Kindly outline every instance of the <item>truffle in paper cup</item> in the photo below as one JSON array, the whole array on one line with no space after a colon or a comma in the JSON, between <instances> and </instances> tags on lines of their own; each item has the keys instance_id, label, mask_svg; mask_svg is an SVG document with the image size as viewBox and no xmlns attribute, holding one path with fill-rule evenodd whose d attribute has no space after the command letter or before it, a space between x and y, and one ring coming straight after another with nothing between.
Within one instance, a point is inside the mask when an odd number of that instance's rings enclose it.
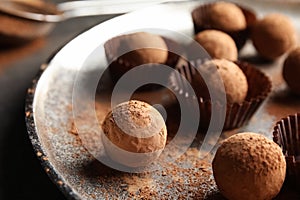
<instances>
[{"instance_id":1,"label":"truffle in paper cup","mask_svg":"<svg viewBox=\"0 0 300 200\"><path fill-rule=\"evenodd\" d=\"M277 143L282 149L284 155L285 155L287 166L287 180L291 183L295 185L299 188L300 180L300 113L295 113L297 114L287 116L276 123L273 133L273 141Z\"/></svg>"},{"instance_id":2,"label":"truffle in paper cup","mask_svg":"<svg viewBox=\"0 0 300 200\"><path fill-rule=\"evenodd\" d=\"M195 34L196 34L204 30L210 29L214 29L222 31L230 35L234 40L238 49L240 50L243 47L250 35L250 29L256 20L256 14L251 10L247 8L234 4L226 2L215 2L213 3L209 3L201 5L195 8L192 12L192 17L194 25L194 30ZM230 26L237 21L242 21L239 23L234 27L226 27L226 24L224 25L216 24L213 19L219 19L224 22L226 22ZM219 14L223 15L227 15L227 14L232 16L232 23L227 20L224 16L218 16ZM218 15L211 11L215 5L220 6L220 9L217 9ZM233 8L235 12L231 12L232 8ZM229 4L229 9L223 7L228 7ZM236 10L240 9L241 15L239 11ZM238 9L235 8L238 7ZM245 23L245 25L242 24Z\"/></svg>"},{"instance_id":3,"label":"truffle in paper cup","mask_svg":"<svg viewBox=\"0 0 300 200\"><path fill-rule=\"evenodd\" d=\"M199 66L207 60L196 60L198 61L186 62L178 66L177 69L181 76L176 75L176 73L172 73L169 80L170 84L174 91L180 95L184 95L187 102L190 106L191 111L193 111L194 106L199 106L200 112L200 128L205 129L207 128L211 120L211 115L212 111L211 109L213 104L219 109L226 109L226 115L223 129L225 130L237 128L242 126L246 124L251 118L260 106L268 96L271 90L271 82L267 76L262 72L249 64L245 62L241 62L239 61L235 62L240 68L244 73L247 79L248 87L247 95L243 101L238 103L233 103L227 102L226 105L218 101L213 102L208 98L203 98L196 89L194 89L196 96L192 95L191 91L189 91L185 85L187 84L183 79L183 77L191 84L197 72L195 66ZM220 119L213 119L215 124L219 121L223 121ZM260 87L262 85L265 87Z\"/></svg>"},{"instance_id":4,"label":"truffle in paper cup","mask_svg":"<svg viewBox=\"0 0 300 200\"><path fill-rule=\"evenodd\" d=\"M173 53L174 49L180 51L180 45L176 42L171 39L154 34L143 32L131 33L133 34L122 35L115 37L107 41L104 45L106 55L109 66L108 66L111 76L113 82L116 83L124 74L138 66L147 65L143 72L135 75L131 80L142 79L150 74L151 74L151 68L159 67L161 65L166 65L170 67L174 68L179 58L177 54ZM158 87L151 84L150 85L144 86L143 89L154 89ZM167 76L162 79L166 80Z\"/></svg>"}]
</instances>

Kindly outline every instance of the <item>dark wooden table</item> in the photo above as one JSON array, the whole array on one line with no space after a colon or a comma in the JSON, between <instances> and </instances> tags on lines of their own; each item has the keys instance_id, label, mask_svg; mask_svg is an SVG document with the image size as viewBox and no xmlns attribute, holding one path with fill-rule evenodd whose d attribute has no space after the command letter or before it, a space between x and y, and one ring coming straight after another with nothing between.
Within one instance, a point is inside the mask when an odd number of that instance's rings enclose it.
<instances>
[{"instance_id":1,"label":"dark wooden table","mask_svg":"<svg viewBox=\"0 0 300 200\"><path fill-rule=\"evenodd\" d=\"M33 152L31 144L28 137L24 117L24 104L27 88L31 85L31 81L36 75L41 64L45 62L53 53L71 39L83 31L95 25L112 17L113 16L102 16L98 17L89 17L74 19L59 23L55 28L47 37L38 39L32 42L22 46L11 48L6 48L0 47L0 200L13 199L31 200L38 199L60 200L65 198L47 176Z\"/></svg>"}]
</instances>

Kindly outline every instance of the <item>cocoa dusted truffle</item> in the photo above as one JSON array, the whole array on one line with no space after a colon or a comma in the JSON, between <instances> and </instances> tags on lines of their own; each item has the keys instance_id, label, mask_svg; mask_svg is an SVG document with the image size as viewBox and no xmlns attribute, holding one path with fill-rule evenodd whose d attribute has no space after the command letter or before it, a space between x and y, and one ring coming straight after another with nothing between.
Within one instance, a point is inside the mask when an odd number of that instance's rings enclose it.
<instances>
[{"instance_id":1,"label":"cocoa dusted truffle","mask_svg":"<svg viewBox=\"0 0 300 200\"><path fill-rule=\"evenodd\" d=\"M253 11L235 4L228 2L217 1L217 2L203 4L193 9L192 13L192 17L194 28L196 34L204 30L212 29L219 30L228 34L232 37L235 42L239 51L243 47L247 40L249 36L249 29L256 20L256 15Z\"/></svg>"},{"instance_id":2,"label":"cocoa dusted truffle","mask_svg":"<svg viewBox=\"0 0 300 200\"><path fill-rule=\"evenodd\" d=\"M135 33L121 36L120 41L121 45L119 50L125 49L126 50L132 50L130 53L126 52L126 54L122 55L120 59L122 59L124 63L128 62L128 63L136 65L139 65L147 63L164 63L167 61L168 55L167 46L165 42L161 36L154 34L143 32L137 32L139 33Z\"/></svg>"},{"instance_id":3,"label":"cocoa dusted truffle","mask_svg":"<svg viewBox=\"0 0 300 200\"><path fill-rule=\"evenodd\" d=\"M116 84L124 74L126 78L124 88L129 85L138 85L142 86L137 91L148 90L156 90L162 87L157 84L151 83L143 85L142 83L149 82L149 78L155 77L161 80L167 80L169 75L165 70L160 70L161 73L157 71L165 65L174 69L179 59L180 54L183 50L180 44L172 39L152 33L144 32L134 32L136 33L125 34L114 37L105 42L104 47L108 65L108 70L104 72L108 73L111 78L113 84Z\"/></svg>"},{"instance_id":4,"label":"cocoa dusted truffle","mask_svg":"<svg viewBox=\"0 0 300 200\"><path fill-rule=\"evenodd\" d=\"M236 5L232 3L228 2L224 2L220 1L220 2L213 3L208 9L207 12L207 16L206 23L209 23L211 27L216 28L214 29L222 30L227 32L237 31L245 29L247 25L245 17L241 9Z\"/></svg>"},{"instance_id":5,"label":"cocoa dusted truffle","mask_svg":"<svg viewBox=\"0 0 300 200\"><path fill-rule=\"evenodd\" d=\"M300 95L300 83L299 79L300 75L300 47L297 47L297 48L290 52L288 56L285 60L283 67L283 77L289 87L294 94Z\"/></svg>"},{"instance_id":6,"label":"cocoa dusted truffle","mask_svg":"<svg viewBox=\"0 0 300 200\"><path fill-rule=\"evenodd\" d=\"M117 79L119 78L128 71L137 66L145 64L153 64L151 63L160 64L165 64L168 59L168 47L164 39L160 36L155 34L144 32L138 32L134 33L128 34L118 36L111 39L106 42L104 46L105 50L108 60L108 62L112 62L109 66L110 71L113 78Z\"/></svg>"},{"instance_id":7,"label":"cocoa dusted truffle","mask_svg":"<svg viewBox=\"0 0 300 200\"><path fill-rule=\"evenodd\" d=\"M228 103L239 103L243 102L246 96L247 96L248 88L247 78L241 69L234 63L230 61L223 59L215 59L208 61L198 67L199 71L204 72L193 77L192 85L196 92L197 96L202 97L205 99L209 99L210 94L207 88L207 86L214 90L221 93L221 87L219 87L220 81L216 81L216 77L217 78L221 78L223 82L226 94L226 98ZM217 77L212 74L212 68L216 68L219 76ZM202 75L207 76L206 83L203 81L206 80L202 78Z\"/></svg>"},{"instance_id":8,"label":"cocoa dusted truffle","mask_svg":"<svg viewBox=\"0 0 300 200\"><path fill-rule=\"evenodd\" d=\"M225 77L222 84L222 76L217 68L218 66L213 64L213 61L207 61L205 59L194 59L179 66L178 69L180 76L176 73L172 73L169 79L170 86L177 96L186 99L190 102L198 101L198 103L192 103L188 110L193 113L198 106L200 113L200 128L206 131L210 125L223 124L223 130L227 130L240 127L249 122L255 112L266 99L271 91L272 84L268 76L252 65L248 63L239 61L233 62L225 60L219 60L219 62L231 63L222 72ZM220 115L218 115L218 119L212 118L213 106L215 106L215 109L220 111ZM222 110L226 107L226 116L224 121L222 114ZM202 68L204 62L208 67ZM227 102L224 101L226 97L226 91L227 93ZM189 84L193 87L190 87L186 84ZM209 91L207 86L211 89ZM208 65L207 62L212 64Z\"/></svg>"},{"instance_id":9,"label":"cocoa dusted truffle","mask_svg":"<svg viewBox=\"0 0 300 200\"><path fill-rule=\"evenodd\" d=\"M229 35L223 32L215 30L206 30L199 33L195 36L195 40L207 51L212 58L223 59L221 58L226 59L234 61L237 60L238 56L238 51L234 41Z\"/></svg>"},{"instance_id":10,"label":"cocoa dusted truffle","mask_svg":"<svg viewBox=\"0 0 300 200\"><path fill-rule=\"evenodd\" d=\"M274 142L259 134L248 132L247 132L234 135L224 141L218 149L214 158L212 166L213 166L213 174L218 187L221 193L230 200L270 200L278 194L284 182L286 173L286 163L285 158L280 147Z\"/></svg>"},{"instance_id":11,"label":"cocoa dusted truffle","mask_svg":"<svg viewBox=\"0 0 300 200\"><path fill-rule=\"evenodd\" d=\"M134 100L130 100L130 101L119 104L108 113L102 125L103 133L102 135L104 147L106 152L111 159L123 165L131 167L140 167L148 165L157 159L166 145L167 133L166 126L163 118L159 112L153 107L145 102Z\"/></svg>"},{"instance_id":12,"label":"cocoa dusted truffle","mask_svg":"<svg viewBox=\"0 0 300 200\"><path fill-rule=\"evenodd\" d=\"M271 60L275 59L279 57L288 51L295 46L296 42L296 31L292 23L289 18L281 14L274 13L266 16L262 19L257 21L253 26L252 31L251 38L256 49L260 55L266 58Z\"/></svg>"}]
</instances>

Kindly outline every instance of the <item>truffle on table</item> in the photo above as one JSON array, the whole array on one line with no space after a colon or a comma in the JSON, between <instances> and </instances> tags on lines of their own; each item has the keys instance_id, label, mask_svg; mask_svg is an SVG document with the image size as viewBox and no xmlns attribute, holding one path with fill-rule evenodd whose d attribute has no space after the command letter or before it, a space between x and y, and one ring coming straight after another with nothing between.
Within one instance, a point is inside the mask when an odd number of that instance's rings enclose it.
<instances>
[{"instance_id":1,"label":"truffle on table","mask_svg":"<svg viewBox=\"0 0 300 200\"><path fill-rule=\"evenodd\" d=\"M262 19L257 21L252 28L251 38L254 45L259 54L264 57L268 59L273 60L279 57L294 47L296 43L297 38L296 37L296 31L294 26L290 19L284 15L275 13L266 16Z\"/></svg>"},{"instance_id":2,"label":"truffle on table","mask_svg":"<svg viewBox=\"0 0 300 200\"><path fill-rule=\"evenodd\" d=\"M217 151L213 161L213 172L215 180L220 191L224 196L230 200L270 200L278 194L284 182L286 173L286 161L281 149L276 143L257 133L246 132L234 135L223 141L223 142Z\"/></svg>"},{"instance_id":3,"label":"truffle on table","mask_svg":"<svg viewBox=\"0 0 300 200\"><path fill-rule=\"evenodd\" d=\"M142 167L150 164L157 159L166 145L167 133L166 126L163 118L159 112L153 107L145 102L134 100L130 100L130 101L122 103L113 108L111 112L109 112L103 122L102 126L103 132L102 137L105 150L109 157L116 162L129 167Z\"/></svg>"},{"instance_id":4,"label":"truffle on table","mask_svg":"<svg viewBox=\"0 0 300 200\"><path fill-rule=\"evenodd\" d=\"M285 60L282 73L283 73L283 77L289 87L294 94L300 95L300 83L299 79L300 75L300 47L297 47L297 48L290 52L288 56Z\"/></svg>"},{"instance_id":5,"label":"truffle on table","mask_svg":"<svg viewBox=\"0 0 300 200\"><path fill-rule=\"evenodd\" d=\"M199 33L195 36L195 40L205 49L212 58L223 59L221 58L233 61L237 60L238 56L238 51L234 41L229 35L221 31L215 30L206 30Z\"/></svg>"}]
</instances>

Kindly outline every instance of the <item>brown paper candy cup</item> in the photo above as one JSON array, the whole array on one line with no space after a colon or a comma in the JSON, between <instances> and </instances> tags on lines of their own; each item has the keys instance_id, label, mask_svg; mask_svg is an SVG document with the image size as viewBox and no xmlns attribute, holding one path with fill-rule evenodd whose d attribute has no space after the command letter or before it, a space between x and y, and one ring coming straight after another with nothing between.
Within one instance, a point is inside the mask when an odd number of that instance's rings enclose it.
<instances>
[{"instance_id":1,"label":"brown paper candy cup","mask_svg":"<svg viewBox=\"0 0 300 200\"><path fill-rule=\"evenodd\" d=\"M238 49L239 50L244 46L246 42L250 35L250 29L256 20L256 14L251 10L247 8L237 5L242 11L245 17L247 25L247 28L243 30L236 31L232 31L230 32L218 29L219 30L224 32L231 36L235 42ZM192 17L194 26L194 30L195 34L208 29L216 29L213 25L209 23L209 14L211 13L208 13L209 7L213 5L215 3L208 3L199 6L195 8L192 12ZM226 10L223 11L226 12Z\"/></svg>"},{"instance_id":2,"label":"brown paper candy cup","mask_svg":"<svg viewBox=\"0 0 300 200\"><path fill-rule=\"evenodd\" d=\"M194 66L198 66L205 61L200 61L196 62L185 62L187 63L176 67L181 76L176 75L176 73L172 73L170 77L169 82L173 90L179 95L183 95L190 106L191 111L195 111L194 106L198 105L200 112L200 128L205 129L207 128L211 120L211 109L213 104L219 109L226 109L226 115L223 130L226 130L240 127L244 125L248 122L255 112L267 97L271 90L271 82L267 76L259 70L247 63L243 62L234 62L239 66L246 76L248 84L248 91L247 96L242 103L228 103L225 105L223 105L219 102L213 102L209 99L205 99L201 97L192 95L191 91L188 90L185 82L182 77L184 77L191 85L192 81L194 75L195 77L196 70ZM216 123L223 121L222 119L213 119L215 124Z\"/></svg>"},{"instance_id":3,"label":"brown paper candy cup","mask_svg":"<svg viewBox=\"0 0 300 200\"><path fill-rule=\"evenodd\" d=\"M295 113L297 114L286 116L288 117L284 118L277 122L274 128L273 135L273 141L277 143L282 149L284 155L285 155L287 167L287 181L291 183L299 188L300 184L300 113Z\"/></svg>"}]
</instances>

